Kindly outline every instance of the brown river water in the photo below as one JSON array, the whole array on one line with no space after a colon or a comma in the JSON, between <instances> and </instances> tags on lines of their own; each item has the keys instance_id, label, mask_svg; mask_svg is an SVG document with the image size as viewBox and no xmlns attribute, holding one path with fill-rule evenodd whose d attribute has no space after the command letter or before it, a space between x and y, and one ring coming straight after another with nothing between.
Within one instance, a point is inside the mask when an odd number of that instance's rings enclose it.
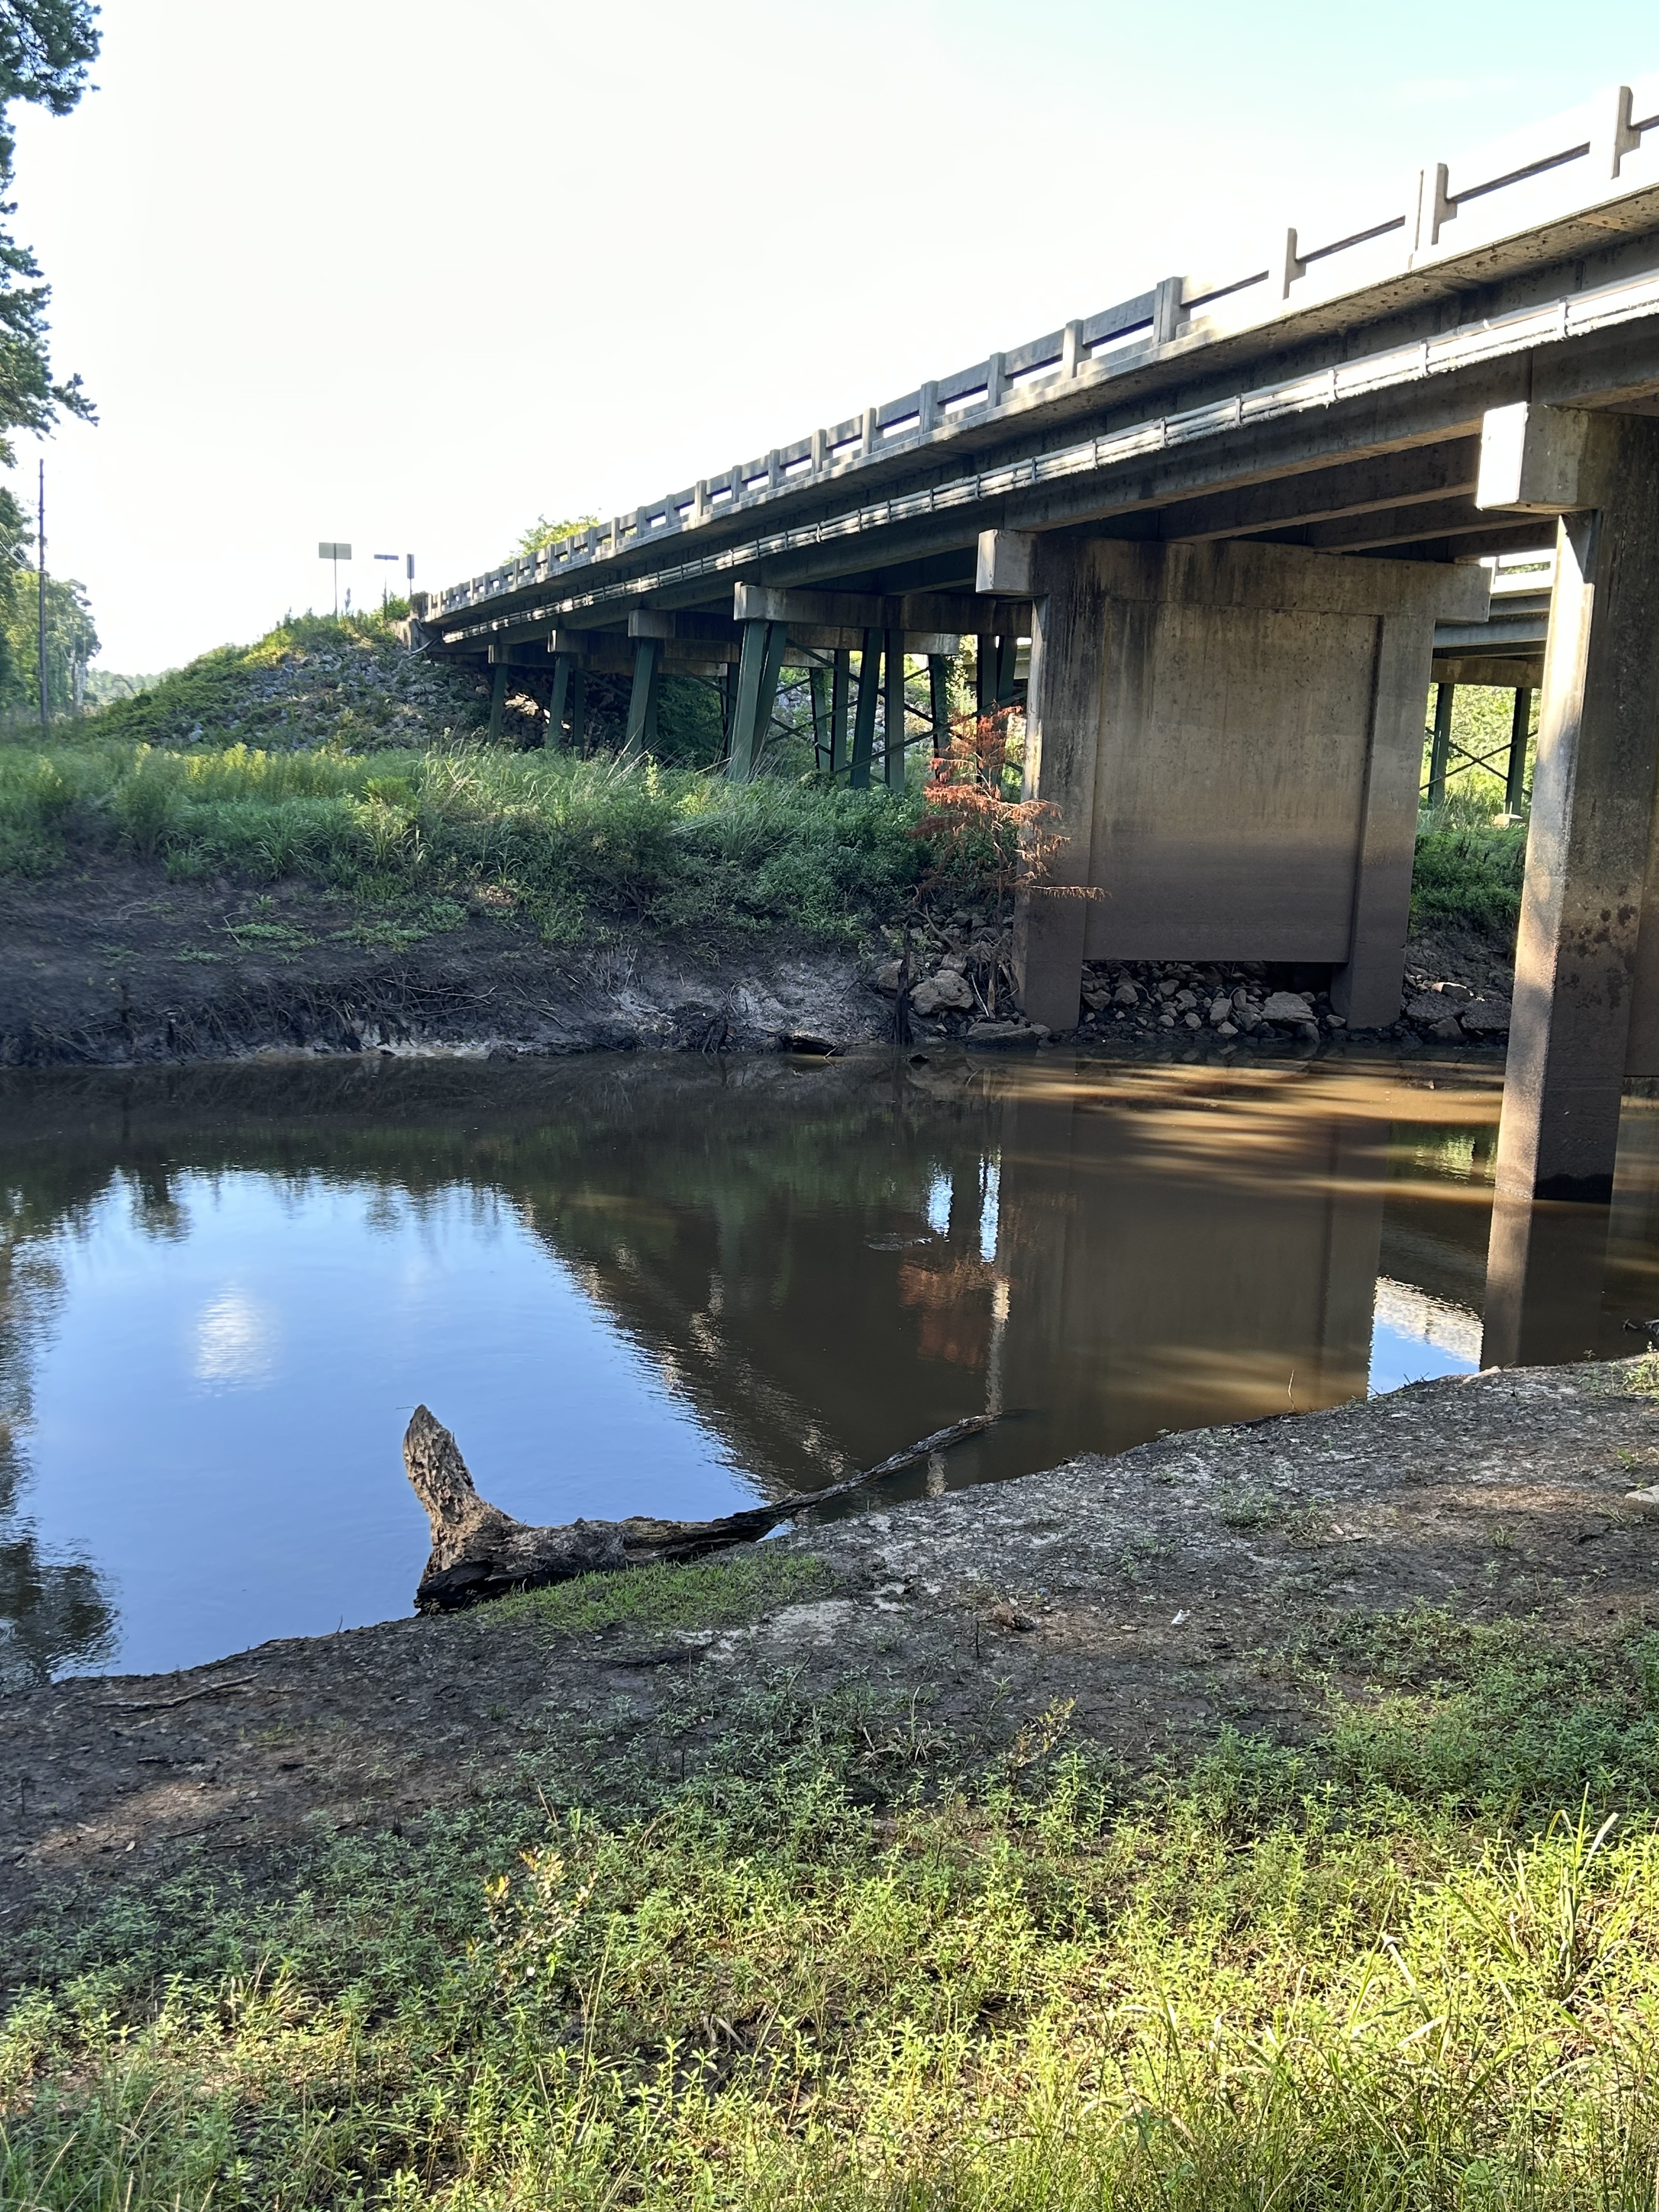
<instances>
[{"instance_id":1,"label":"brown river water","mask_svg":"<svg viewBox=\"0 0 1659 2212\"><path fill-rule=\"evenodd\" d=\"M95 1668L155 1671L405 1612L426 1552L426 1525L401 1471L400 1433L419 1400L454 1430L484 1495L525 1520L708 1512L830 1483L969 1413L999 1413L993 1430L872 1493L881 1506L926 1489L1002 1479L1174 1430L1316 1407L1477 1365L1499 1081L1497 1066L1282 1060L1224 1067L933 1053L825 1061L612 1055L560 1062L318 1061L0 1077L0 1684ZM1586 1217L1591 1271L1534 1357L1630 1352L1625 1318L1659 1313L1659 1105L1630 1100L1614 1217Z\"/></svg>"}]
</instances>

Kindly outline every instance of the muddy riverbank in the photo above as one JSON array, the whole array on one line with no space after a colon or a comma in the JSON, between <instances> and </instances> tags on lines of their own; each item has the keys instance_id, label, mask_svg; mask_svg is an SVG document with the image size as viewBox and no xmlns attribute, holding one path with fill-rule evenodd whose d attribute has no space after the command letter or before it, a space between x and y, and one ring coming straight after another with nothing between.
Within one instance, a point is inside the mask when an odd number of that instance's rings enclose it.
<instances>
[{"instance_id":1,"label":"muddy riverbank","mask_svg":"<svg viewBox=\"0 0 1659 2212\"><path fill-rule=\"evenodd\" d=\"M1330 1411L1168 1436L1130 1451L796 1531L721 1565L607 1583L582 1611L566 1589L447 1617L400 1620L333 1637L277 1642L181 1674L75 1679L8 1698L0 1730L0 1941L191 1868L280 1890L301 1876L308 1855L343 1833L386 1834L437 1809L517 1793L570 1806L662 1790L737 1753L763 1704L774 1730L781 1700L808 1727L830 1708L855 1716L860 1786L876 1802L925 1777L1034 1756L1061 1737L1097 1747L1133 1770L1200 1750L1225 1729L1294 1743L1322 1730L1336 1692L1363 1699L1379 1680L1409 1689L1459 1627L1521 1621L1541 1641L1602 1650L1659 1621L1659 1524L1626 1500L1659 1475L1659 1361L1642 1359L1439 1380ZM1433 1633L1401 1635L1401 1621L1438 1624Z\"/></svg>"},{"instance_id":2,"label":"muddy riverbank","mask_svg":"<svg viewBox=\"0 0 1659 2212\"><path fill-rule=\"evenodd\" d=\"M557 1054L612 1048L764 1049L803 1030L843 1047L883 1034L891 1009L862 979L859 960L775 931L742 950L636 940L582 947L550 945L512 913L484 900L380 918L345 900L287 884L267 890L167 884L149 870L116 867L0 889L0 1066L121 1065L230 1059L260 1051L437 1050Z\"/></svg>"},{"instance_id":3,"label":"muddy riverbank","mask_svg":"<svg viewBox=\"0 0 1659 2212\"><path fill-rule=\"evenodd\" d=\"M605 1049L767 1051L795 1036L846 1048L893 1035L896 933L864 946L830 946L775 927L702 943L625 935L579 946L549 945L512 909L484 894L380 915L307 886L168 884L150 869L115 864L0 887L0 1066L119 1066L234 1059L260 1052L437 1051L546 1055ZM1350 1038L1316 975L1281 965L1112 963L1091 968L1077 1042L1140 1053L1330 1048ZM917 921L906 1028L915 1042L1035 1042L1016 1016L1010 932L969 911ZM1412 940L1401 1021L1364 1040L1501 1051L1508 1030L1509 962L1503 949L1471 933L1437 931Z\"/></svg>"}]
</instances>

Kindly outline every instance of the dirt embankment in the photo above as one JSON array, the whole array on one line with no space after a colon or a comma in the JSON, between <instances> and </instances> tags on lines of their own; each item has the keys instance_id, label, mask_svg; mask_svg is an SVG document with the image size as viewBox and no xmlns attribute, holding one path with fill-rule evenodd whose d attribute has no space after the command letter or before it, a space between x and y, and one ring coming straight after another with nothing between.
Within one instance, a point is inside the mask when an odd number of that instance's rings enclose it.
<instances>
[{"instance_id":1,"label":"dirt embankment","mask_svg":"<svg viewBox=\"0 0 1659 2212\"><path fill-rule=\"evenodd\" d=\"M841 1046L884 1033L891 1008L862 982L857 959L772 934L744 955L639 944L597 948L550 947L511 914L477 900L448 928L374 917L345 900L289 885L261 891L168 884L151 870L112 866L0 888L0 1066L136 1063L225 1057L257 1050L519 1050L549 1054L639 1046L764 1050L790 1033L810 1033Z\"/></svg>"},{"instance_id":2,"label":"dirt embankment","mask_svg":"<svg viewBox=\"0 0 1659 2212\"><path fill-rule=\"evenodd\" d=\"M844 1047L890 1035L895 1017L890 978L875 960L767 932L723 949L640 940L591 946L551 946L488 894L446 906L442 927L420 911L378 915L308 887L173 884L141 866L102 863L82 872L0 886L0 1066L116 1065L227 1058L257 1051L447 1050L547 1054L624 1048L767 1050L793 1034ZM1080 1042L1160 1054L1338 1044L1345 1036L1317 989L1304 988L1304 1021L1274 1002L1303 980L1290 969L1221 970L1167 963L1102 964L1087 977ZM1507 1023L1508 963L1480 939L1441 933L1413 940L1407 960L1408 1015L1386 1036L1501 1045ZM993 945L980 924L955 919L916 933L910 1027L918 1042L967 1033L989 1011L1016 1042L1006 933ZM1489 1017L1478 1030L1469 1021L1471 1002Z\"/></svg>"},{"instance_id":3,"label":"dirt embankment","mask_svg":"<svg viewBox=\"0 0 1659 2212\"><path fill-rule=\"evenodd\" d=\"M55 1900L156 1880L195 1856L256 1882L283 1881L307 1849L344 1828L386 1832L431 1807L463 1804L508 1784L519 1761L556 1753L562 1787L598 1803L620 1768L672 1782L729 1741L757 1695L861 1699L872 1796L929 1763L1013 1757L1060 1729L1109 1748L1133 1767L1212 1741L1223 1724L1295 1741L1322 1727L1332 1689L1366 1694L1365 1622L1425 1605L1470 1623L1524 1619L1539 1636L1594 1647L1659 1619L1659 1525L1626 1502L1659 1472L1659 1362L1646 1358L1609 1365L1518 1370L1424 1384L1333 1411L1170 1436L1121 1455L801 1529L748 1558L817 1561L815 1589L741 1627L653 1626L642 1619L580 1632L552 1628L533 1604L391 1623L324 1638L280 1642L178 1676L73 1680L9 1699L0 1726L0 1942Z\"/></svg>"}]
</instances>

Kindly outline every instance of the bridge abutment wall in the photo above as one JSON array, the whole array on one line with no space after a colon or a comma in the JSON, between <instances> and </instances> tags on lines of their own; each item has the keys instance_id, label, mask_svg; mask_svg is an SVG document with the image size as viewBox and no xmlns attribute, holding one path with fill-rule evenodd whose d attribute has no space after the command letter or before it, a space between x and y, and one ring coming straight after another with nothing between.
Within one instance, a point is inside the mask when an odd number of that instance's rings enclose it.
<instances>
[{"instance_id":1,"label":"bridge abutment wall","mask_svg":"<svg viewBox=\"0 0 1659 2212\"><path fill-rule=\"evenodd\" d=\"M1294 547L1229 543L1170 545L1054 537L1036 539L1030 555L1034 643L1027 704L1027 796L1054 809L1041 830L1059 841L1021 904L1017 948L1027 1014L1056 1030L1076 1024L1085 959L1268 960L1328 964L1335 1003L1357 1026L1391 1021L1399 1014L1423 732L1437 617L1484 610L1487 582L1479 568L1328 556Z\"/></svg>"}]
</instances>

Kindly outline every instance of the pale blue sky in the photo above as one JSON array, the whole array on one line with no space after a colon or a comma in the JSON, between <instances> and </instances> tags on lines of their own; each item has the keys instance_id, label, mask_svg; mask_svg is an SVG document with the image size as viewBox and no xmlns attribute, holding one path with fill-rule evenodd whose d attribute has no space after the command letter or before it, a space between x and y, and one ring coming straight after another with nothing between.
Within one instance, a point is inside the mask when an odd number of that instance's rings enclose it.
<instances>
[{"instance_id":1,"label":"pale blue sky","mask_svg":"<svg viewBox=\"0 0 1659 2212\"><path fill-rule=\"evenodd\" d=\"M53 281L57 365L82 372L103 420L47 442L52 566L89 584L110 668L155 669L329 596L318 539L349 538L359 596L379 595L372 552L412 550L428 584L492 566L538 511L612 513L1106 304L1164 274L1226 264L1243 241L1346 195L1659 67L1659 19L1650 4L1470 6L1121 5L1115 0L632 0L578 8L557 0L288 0L281 9L213 0L108 0L98 90L70 118L21 118L18 226ZM32 491L37 447L22 440L19 470Z\"/></svg>"}]
</instances>

